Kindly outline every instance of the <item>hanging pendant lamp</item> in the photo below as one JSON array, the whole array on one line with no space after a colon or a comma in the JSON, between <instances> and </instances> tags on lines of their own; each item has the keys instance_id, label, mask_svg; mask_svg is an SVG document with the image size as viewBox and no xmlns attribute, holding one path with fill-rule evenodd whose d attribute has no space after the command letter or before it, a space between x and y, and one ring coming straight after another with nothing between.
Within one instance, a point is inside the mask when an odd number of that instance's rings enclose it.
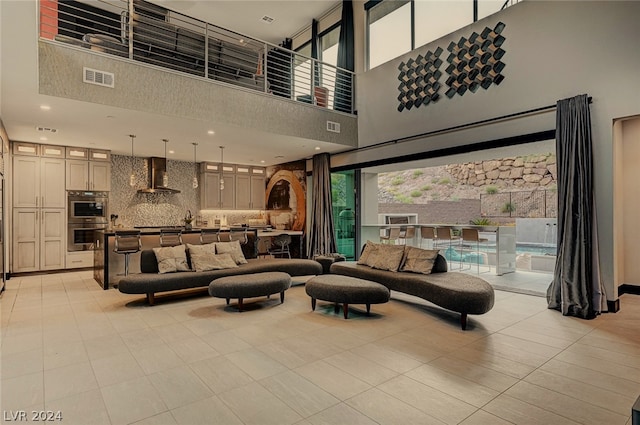
<instances>
[{"instance_id":1,"label":"hanging pendant lamp","mask_svg":"<svg viewBox=\"0 0 640 425\"><path fill-rule=\"evenodd\" d=\"M220 174L220 190L224 190L224 164L224 146L219 146L221 150L221 155Z\"/></svg>"},{"instance_id":2,"label":"hanging pendant lamp","mask_svg":"<svg viewBox=\"0 0 640 425\"><path fill-rule=\"evenodd\" d=\"M199 185L197 174L198 172L196 155L198 143L194 142L193 141L194 151L194 174L192 182L192 185L193 189L197 189Z\"/></svg>"},{"instance_id":3,"label":"hanging pendant lamp","mask_svg":"<svg viewBox=\"0 0 640 425\"><path fill-rule=\"evenodd\" d=\"M167 143L170 141L167 139L162 139L165 145L165 160L164 171L163 175L162 182L163 187L168 187L169 183L169 178L167 170Z\"/></svg>"},{"instance_id":4,"label":"hanging pendant lamp","mask_svg":"<svg viewBox=\"0 0 640 425\"><path fill-rule=\"evenodd\" d=\"M137 136L132 134L133 135L129 135L131 138L131 155L130 159L131 165L131 172L129 180L129 184L132 188L133 187L135 186L136 180L134 169L134 140Z\"/></svg>"}]
</instances>

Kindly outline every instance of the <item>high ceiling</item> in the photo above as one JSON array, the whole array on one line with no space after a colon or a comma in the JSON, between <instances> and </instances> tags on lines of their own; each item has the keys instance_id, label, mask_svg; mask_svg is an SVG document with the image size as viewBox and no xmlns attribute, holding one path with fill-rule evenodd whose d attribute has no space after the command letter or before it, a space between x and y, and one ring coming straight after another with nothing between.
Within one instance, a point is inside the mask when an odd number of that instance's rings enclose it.
<instances>
[{"instance_id":1,"label":"high ceiling","mask_svg":"<svg viewBox=\"0 0 640 425\"><path fill-rule=\"evenodd\" d=\"M193 142L198 142L198 160L218 161L220 154L219 146L225 146L225 162L245 164L270 165L310 157L319 152L334 152L345 150L344 146L304 139L264 133L228 125L215 124L215 128L206 122L152 114L38 94L37 80L37 29L35 1L1 0L0 4L1 36L0 115L11 140L72 146L81 146L110 149L115 154L130 155L132 142L128 134L136 134L135 156L164 156L164 145L161 140L165 138L169 139L170 159L193 161ZM332 0L279 1L155 0L158 4L220 26L275 44L309 26L312 19L320 17L340 3ZM56 134L38 131L37 127L56 128ZM271 24L261 23L264 14L274 19ZM40 109L44 104L49 110ZM216 134L207 134L212 129Z\"/></svg>"}]
</instances>

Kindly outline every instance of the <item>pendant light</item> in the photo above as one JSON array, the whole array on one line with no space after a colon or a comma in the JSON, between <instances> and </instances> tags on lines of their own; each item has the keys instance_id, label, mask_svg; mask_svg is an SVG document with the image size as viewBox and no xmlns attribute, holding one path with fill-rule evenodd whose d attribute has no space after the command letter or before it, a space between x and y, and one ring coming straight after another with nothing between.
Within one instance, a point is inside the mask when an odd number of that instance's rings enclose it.
<instances>
[{"instance_id":1,"label":"pendant light","mask_svg":"<svg viewBox=\"0 0 640 425\"><path fill-rule=\"evenodd\" d=\"M194 174L192 184L193 189L197 189L199 185L197 175L198 170L197 168L197 164L196 155L198 142L193 142L194 150Z\"/></svg>"},{"instance_id":2,"label":"pendant light","mask_svg":"<svg viewBox=\"0 0 640 425\"><path fill-rule=\"evenodd\" d=\"M224 190L224 146L219 146L221 150L221 155L220 174L220 190Z\"/></svg>"},{"instance_id":3,"label":"pendant light","mask_svg":"<svg viewBox=\"0 0 640 425\"><path fill-rule=\"evenodd\" d=\"M167 139L162 139L165 145L165 160L164 171L163 175L162 182L163 187L168 187L169 183L169 178L167 170L167 143L170 141Z\"/></svg>"},{"instance_id":4,"label":"pendant light","mask_svg":"<svg viewBox=\"0 0 640 425\"><path fill-rule=\"evenodd\" d=\"M134 169L134 140L137 136L132 134L133 135L129 135L131 138L131 156L130 160L131 164L131 172L129 180L129 185L134 188L136 181Z\"/></svg>"}]
</instances>

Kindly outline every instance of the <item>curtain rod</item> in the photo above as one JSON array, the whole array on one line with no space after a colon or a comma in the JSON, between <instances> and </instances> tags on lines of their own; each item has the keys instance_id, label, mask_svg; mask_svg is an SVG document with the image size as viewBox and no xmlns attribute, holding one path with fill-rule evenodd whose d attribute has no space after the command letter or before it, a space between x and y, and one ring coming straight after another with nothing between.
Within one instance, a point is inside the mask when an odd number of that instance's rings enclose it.
<instances>
[{"instance_id":1,"label":"curtain rod","mask_svg":"<svg viewBox=\"0 0 640 425\"><path fill-rule=\"evenodd\" d=\"M431 136L479 126L490 123L507 120L525 115L529 115L547 112L557 109L557 105L554 104L518 112L497 117L490 118L473 122L450 127L417 134L374 144L341 152L341 154L357 151L363 151L388 145L402 143ZM592 104L592 97L588 97L588 103Z\"/></svg>"}]
</instances>

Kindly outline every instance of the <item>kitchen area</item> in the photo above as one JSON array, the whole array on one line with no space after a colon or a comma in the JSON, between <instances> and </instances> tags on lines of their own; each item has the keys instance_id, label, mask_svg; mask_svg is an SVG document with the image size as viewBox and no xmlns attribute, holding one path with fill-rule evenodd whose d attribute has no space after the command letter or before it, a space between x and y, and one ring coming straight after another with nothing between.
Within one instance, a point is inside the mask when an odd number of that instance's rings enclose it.
<instances>
[{"instance_id":1,"label":"kitchen area","mask_svg":"<svg viewBox=\"0 0 640 425\"><path fill-rule=\"evenodd\" d=\"M292 237L292 256L304 256L305 195L289 196L283 201L280 187L304 184L305 174L304 168L291 177L270 185L280 198L269 203L267 168L222 163L176 161L160 157L147 158L112 154L104 150L13 142L11 148L12 159L11 242L10 271L14 274L87 268L93 268L96 281L106 289L114 284L124 271L124 256L113 252L113 237L116 230L135 229L140 230L143 249L159 246L160 229L171 228L181 229L183 243L200 243L201 229L220 229L224 232L241 231L246 234L244 241L248 254L253 256L266 251L272 237L285 232ZM139 272L139 253L131 256L130 271Z\"/></svg>"}]
</instances>

